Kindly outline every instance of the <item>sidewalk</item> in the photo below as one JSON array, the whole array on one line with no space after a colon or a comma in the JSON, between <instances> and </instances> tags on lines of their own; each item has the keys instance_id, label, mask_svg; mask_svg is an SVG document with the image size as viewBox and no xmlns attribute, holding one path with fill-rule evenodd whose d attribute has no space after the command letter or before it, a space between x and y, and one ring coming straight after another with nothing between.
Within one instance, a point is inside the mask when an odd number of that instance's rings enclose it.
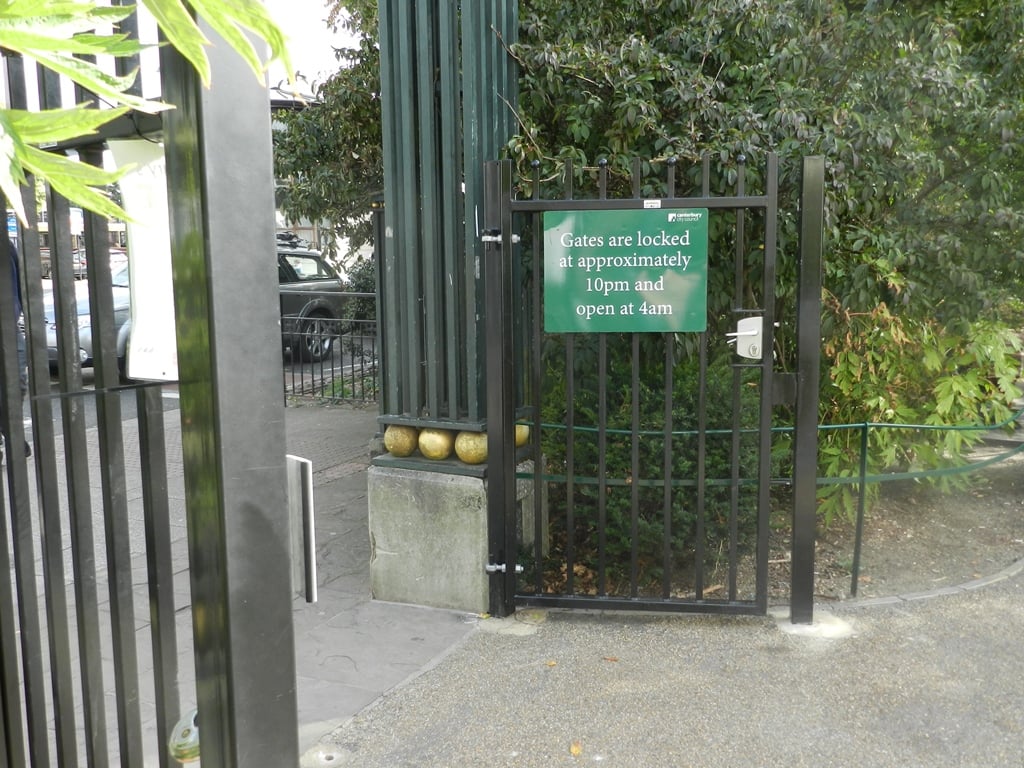
<instances>
[{"instance_id":1,"label":"sidewalk","mask_svg":"<svg viewBox=\"0 0 1024 768\"><path fill-rule=\"evenodd\" d=\"M313 463L319 600L312 605L297 597L293 603L296 655L296 684L300 751L310 750L361 711L432 664L473 630L462 613L370 601L370 554L366 480L370 443L377 431L377 407L365 407L291 407L285 408L286 452L310 459ZM172 557L177 605L175 617L180 656L177 672L181 714L188 712L195 703L195 677L191 646L192 625L180 417L175 404L164 419L166 445ZM149 587L145 580L147 554L143 538L141 456L130 447L125 453L125 488L133 530L139 531L132 554L134 571L144 575L132 586L137 598L134 618L142 634L137 648L145 766L159 765L158 756L167 746L156 742L154 666L149 640ZM103 648L112 648L109 594L103 567L98 572L97 592L104 617L100 629ZM109 702L106 721L108 750L112 763L118 760L117 720ZM87 455L96 508L99 509L101 452L93 450ZM130 417L121 423L126 446L138 446L138 421ZM42 573L41 532L35 531L37 572ZM104 658L106 680L114 679L111 651ZM72 575L71 546L65 547L65 574ZM29 473L30 497L36 498L35 473ZM86 760L84 740L78 744L81 764ZM63 436L57 435L58 456L63 454ZM95 440L95 426L88 431Z\"/></svg>"},{"instance_id":2,"label":"sidewalk","mask_svg":"<svg viewBox=\"0 0 1024 768\"><path fill-rule=\"evenodd\" d=\"M927 595L817 606L813 628L791 626L784 616L761 618L647 615L526 610L508 619L479 619L452 612L370 602L365 469L376 410L299 408L287 409L288 451L313 459L321 589L318 605L295 604L300 734L304 766L419 767L600 765L660 767L821 766L973 766L993 768L1024 766L1024 654L1019 643L1024 634L1024 577L1019 564L977 582Z\"/></svg>"},{"instance_id":3,"label":"sidewalk","mask_svg":"<svg viewBox=\"0 0 1024 768\"><path fill-rule=\"evenodd\" d=\"M463 613L370 601L370 561L366 477L371 440L377 432L376 404L364 407L289 406L286 410L287 451L313 461L318 575L318 601L314 605L297 600L294 610L300 750L317 750L318 743L340 725L437 660L473 630Z\"/></svg>"},{"instance_id":4,"label":"sidewalk","mask_svg":"<svg viewBox=\"0 0 1024 768\"><path fill-rule=\"evenodd\" d=\"M1024 659L1019 642L1024 625L1019 577L977 591L906 604L843 609L810 636L792 634L771 618L665 617L527 612L495 623L498 631L487 631L488 620L439 664L333 733L304 765L359 766L363 768L414 766L506 766L546 768L561 765L643 766L649 768L771 766L912 768L965 767L1006 768L1024 766Z\"/></svg>"}]
</instances>

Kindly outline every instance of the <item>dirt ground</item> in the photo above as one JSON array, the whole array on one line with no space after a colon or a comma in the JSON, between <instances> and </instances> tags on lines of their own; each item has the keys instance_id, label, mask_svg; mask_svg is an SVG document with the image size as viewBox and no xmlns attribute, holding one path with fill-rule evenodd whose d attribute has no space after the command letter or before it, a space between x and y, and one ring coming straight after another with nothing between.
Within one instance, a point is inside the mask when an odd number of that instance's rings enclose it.
<instances>
[{"instance_id":1,"label":"dirt ground","mask_svg":"<svg viewBox=\"0 0 1024 768\"><path fill-rule=\"evenodd\" d=\"M991 576L1024 556L1024 452L973 474L970 489L944 493L920 480L883 483L880 499L866 512L856 595L853 591L851 572L855 539L855 525L838 521L818 533L815 593L819 600L841 600L907 594L962 584L974 579ZM789 543L785 535L773 536L769 588L771 603L789 600Z\"/></svg>"}]
</instances>

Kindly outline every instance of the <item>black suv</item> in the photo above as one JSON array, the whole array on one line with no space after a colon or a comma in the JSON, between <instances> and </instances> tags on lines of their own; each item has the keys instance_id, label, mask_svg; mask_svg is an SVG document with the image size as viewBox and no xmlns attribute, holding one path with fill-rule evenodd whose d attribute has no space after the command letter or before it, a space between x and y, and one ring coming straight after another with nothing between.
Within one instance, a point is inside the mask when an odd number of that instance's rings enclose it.
<instances>
[{"instance_id":1,"label":"black suv","mask_svg":"<svg viewBox=\"0 0 1024 768\"><path fill-rule=\"evenodd\" d=\"M283 336L283 345L302 360L318 362L330 357L335 340L339 335L344 302L342 294L346 289L340 277L318 252L300 248L283 247L279 246L277 251Z\"/></svg>"}]
</instances>

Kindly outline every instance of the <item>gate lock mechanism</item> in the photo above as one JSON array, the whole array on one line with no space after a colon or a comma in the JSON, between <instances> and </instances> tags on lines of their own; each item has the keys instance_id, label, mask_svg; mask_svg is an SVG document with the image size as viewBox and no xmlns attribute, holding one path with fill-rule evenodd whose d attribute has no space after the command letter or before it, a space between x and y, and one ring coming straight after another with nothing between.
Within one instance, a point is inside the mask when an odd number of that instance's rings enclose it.
<instances>
[{"instance_id":1,"label":"gate lock mechanism","mask_svg":"<svg viewBox=\"0 0 1024 768\"><path fill-rule=\"evenodd\" d=\"M502 240L502 233L500 229L485 229L480 237L481 242L485 243L494 243L500 245ZM510 239L513 244L517 244L520 242L520 238L518 234L513 233Z\"/></svg>"},{"instance_id":2,"label":"gate lock mechanism","mask_svg":"<svg viewBox=\"0 0 1024 768\"><path fill-rule=\"evenodd\" d=\"M736 343L736 351L739 356L750 359L760 359L763 351L763 318L759 316L743 317L738 322L736 331L724 334L730 338L728 343Z\"/></svg>"},{"instance_id":3,"label":"gate lock mechanism","mask_svg":"<svg viewBox=\"0 0 1024 768\"><path fill-rule=\"evenodd\" d=\"M507 573L507 567L505 563L498 564L494 564L486 564L484 567L486 572L490 574L499 573ZM514 567L515 573L519 574L523 573L524 567L517 563Z\"/></svg>"}]
</instances>

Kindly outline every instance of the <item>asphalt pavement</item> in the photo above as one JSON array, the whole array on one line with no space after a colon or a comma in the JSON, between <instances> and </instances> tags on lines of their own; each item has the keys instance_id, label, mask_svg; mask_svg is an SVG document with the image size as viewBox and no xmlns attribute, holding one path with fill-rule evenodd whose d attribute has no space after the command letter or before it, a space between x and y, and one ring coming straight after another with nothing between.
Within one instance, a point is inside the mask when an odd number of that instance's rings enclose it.
<instances>
[{"instance_id":1,"label":"asphalt pavement","mask_svg":"<svg viewBox=\"0 0 1024 768\"><path fill-rule=\"evenodd\" d=\"M661 767L811 766L1019 768L1024 765L1024 579L1021 562L970 583L928 592L816 606L813 626L791 625L784 607L763 618L523 610L506 620L370 600L365 468L376 427L376 409L304 407L287 409L288 451L313 459L320 574L320 602L295 607L301 766L356 766L360 768L589 765Z\"/></svg>"}]
</instances>

